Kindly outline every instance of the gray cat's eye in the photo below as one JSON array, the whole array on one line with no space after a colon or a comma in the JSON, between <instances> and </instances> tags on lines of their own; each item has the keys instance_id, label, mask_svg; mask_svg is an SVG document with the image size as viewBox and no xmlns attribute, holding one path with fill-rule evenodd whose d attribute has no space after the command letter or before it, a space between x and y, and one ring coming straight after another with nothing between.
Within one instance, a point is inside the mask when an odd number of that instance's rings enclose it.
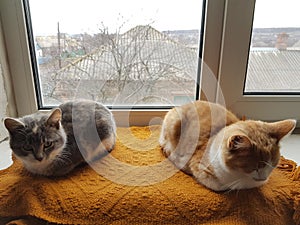
<instances>
[{"instance_id":1,"label":"gray cat's eye","mask_svg":"<svg viewBox=\"0 0 300 225\"><path fill-rule=\"evenodd\" d=\"M53 142L48 141L44 143L44 148L49 148L53 146Z\"/></svg>"},{"instance_id":2,"label":"gray cat's eye","mask_svg":"<svg viewBox=\"0 0 300 225\"><path fill-rule=\"evenodd\" d=\"M6 120L6 127L10 133L10 146L18 158L22 161L25 168L34 174L49 176L61 176L67 174L77 166L83 163L102 157L112 150L115 144L116 130L115 122L112 114L108 108L97 102L89 101L76 101L64 103L57 108L48 113L43 113L39 112L17 119ZM83 144L76 145L78 141L86 144L86 137L90 134L95 135L90 131L91 119L95 121L96 131L95 138L88 137L89 143L87 147ZM98 148L100 140L107 144ZM74 133L75 129L79 129L78 133ZM79 119L80 123L73 123ZM86 156L81 155L82 150ZM81 120L82 116L87 117ZM22 129L19 127L22 123ZM72 113L75 109L76 113Z\"/></svg>"},{"instance_id":3,"label":"gray cat's eye","mask_svg":"<svg viewBox=\"0 0 300 225\"><path fill-rule=\"evenodd\" d=\"M33 149L31 145L24 145L23 148L24 151L32 151L32 149Z\"/></svg>"}]
</instances>

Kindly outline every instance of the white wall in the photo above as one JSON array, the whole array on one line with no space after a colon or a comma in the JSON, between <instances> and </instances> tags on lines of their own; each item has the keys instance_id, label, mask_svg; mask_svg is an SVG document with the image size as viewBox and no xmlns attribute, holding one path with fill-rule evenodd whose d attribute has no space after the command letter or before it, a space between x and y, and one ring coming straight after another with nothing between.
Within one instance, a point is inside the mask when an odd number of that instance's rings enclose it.
<instances>
[{"instance_id":1,"label":"white wall","mask_svg":"<svg viewBox=\"0 0 300 225\"><path fill-rule=\"evenodd\" d=\"M1 120L0 127L0 141L6 137L7 135L6 129L5 128L3 124L3 119L6 115L7 109L7 98L4 85L3 75L1 63L0 65L0 122Z\"/></svg>"},{"instance_id":2,"label":"white wall","mask_svg":"<svg viewBox=\"0 0 300 225\"><path fill-rule=\"evenodd\" d=\"M3 35L1 21L0 17L0 142L8 136L8 134L5 127L4 128L3 119L8 115L16 116L16 111L12 89L10 85L9 73L7 60L6 56L7 56L6 52L5 43ZM8 167L12 164L12 152L9 146L9 141L5 141L0 144L0 170L4 169ZM7 103L10 102L10 104Z\"/></svg>"},{"instance_id":3,"label":"white wall","mask_svg":"<svg viewBox=\"0 0 300 225\"><path fill-rule=\"evenodd\" d=\"M2 65L5 58L5 50L3 36L2 28L1 23L1 19L0 21L0 141L4 139L7 135L6 129L5 128L3 122L4 117L7 115L7 107L8 103L6 91L5 92L6 89L4 85L4 76L3 69Z\"/></svg>"},{"instance_id":4,"label":"white wall","mask_svg":"<svg viewBox=\"0 0 300 225\"><path fill-rule=\"evenodd\" d=\"M0 18L0 141L4 139L4 138L8 136L8 134L5 127L4 126L3 121L6 116L10 116L15 117L17 116L16 106L15 104L13 91L11 83L9 65L7 58L7 54L4 36L3 29L2 30L1 16ZM1 154L1 150L0 148L0 152Z\"/></svg>"},{"instance_id":5,"label":"white wall","mask_svg":"<svg viewBox=\"0 0 300 225\"><path fill-rule=\"evenodd\" d=\"M0 162L0 170L4 169L8 167L13 163L11 155L12 155L11 149L10 149L8 141L1 142L1 141L7 137L8 137L8 134L5 127L4 128L3 119L5 118L7 114L8 104L7 96L5 90L6 90L4 84L4 75L1 63L0 61L0 142L0 155L1 153Z\"/></svg>"}]
</instances>

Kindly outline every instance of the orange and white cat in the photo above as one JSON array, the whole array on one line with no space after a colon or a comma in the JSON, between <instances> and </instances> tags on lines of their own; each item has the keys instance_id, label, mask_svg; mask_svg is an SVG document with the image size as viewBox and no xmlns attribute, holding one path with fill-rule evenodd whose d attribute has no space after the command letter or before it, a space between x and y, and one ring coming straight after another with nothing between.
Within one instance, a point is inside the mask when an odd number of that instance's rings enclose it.
<instances>
[{"instance_id":1,"label":"orange and white cat","mask_svg":"<svg viewBox=\"0 0 300 225\"><path fill-rule=\"evenodd\" d=\"M188 174L193 175L198 182L215 191L233 190L240 189L247 189L261 186L267 181L272 171L277 165L280 159L279 142L283 137L291 133L296 125L296 121L290 119L271 123L249 120L241 121L233 114L220 105L203 101L198 101L178 107L175 107L167 113L163 121L161 133L159 141L165 155L179 168Z\"/></svg>"}]
</instances>

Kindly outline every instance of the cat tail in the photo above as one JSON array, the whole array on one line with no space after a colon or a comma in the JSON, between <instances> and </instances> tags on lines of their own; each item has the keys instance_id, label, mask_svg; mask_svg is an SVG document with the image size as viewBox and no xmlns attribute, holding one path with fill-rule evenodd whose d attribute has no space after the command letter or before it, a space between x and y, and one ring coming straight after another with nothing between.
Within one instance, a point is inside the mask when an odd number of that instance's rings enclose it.
<instances>
[{"instance_id":1,"label":"cat tail","mask_svg":"<svg viewBox=\"0 0 300 225\"><path fill-rule=\"evenodd\" d=\"M160 135L159 142L162 148L163 152L163 153L167 158L171 153L176 147L178 143L181 132L181 121L178 112L173 112L176 110L174 109L173 109L166 115L163 123Z\"/></svg>"},{"instance_id":2,"label":"cat tail","mask_svg":"<svg viewBox=\"0 0 300 225\"><path fill-rule=\"evenodd\" d=\"M196 107L192 107L187 111L182 111L178 109L177 112L179 116L177 121L175 122L172 130L169 134L173 136L170 137L172 145L173 151L171 151L168 157L178 168L183 170L187 170L186 164L187 164L193 155L197 148L200 134L200 123L198 113ZM193 118L192 122L190 118Z\"/></svg>"}]
</instances>

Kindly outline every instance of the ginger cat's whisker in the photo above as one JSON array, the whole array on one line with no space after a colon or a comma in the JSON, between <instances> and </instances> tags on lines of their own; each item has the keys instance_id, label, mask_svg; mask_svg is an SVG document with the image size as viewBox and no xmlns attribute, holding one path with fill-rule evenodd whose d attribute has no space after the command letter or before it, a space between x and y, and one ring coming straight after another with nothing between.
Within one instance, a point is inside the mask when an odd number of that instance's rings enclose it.
<instances>
[{"instance_id":1,"label":"ginger cat's whisker","mask_svg":"<svg viewBox=\"0 0 300 225\"><path fill-rule=\"evenodd\" d=\"M196 101L173 109L168 112L163 121L161 133L159 141L165 156L166 156L176 165L180 165L180 169L194 177L198 182L211 189L217 191L247 189L261 186L267 181L273 169L277 166L280 157L279 144L280 140L285 136L290 134L295 127L296 121L291 119L270 123L260 121L248 120L240 120L232 113L220 105L203 101ZM184 155L191 156L184 166L182 164L182 159Z\"/></svg>"}]
</instances>

